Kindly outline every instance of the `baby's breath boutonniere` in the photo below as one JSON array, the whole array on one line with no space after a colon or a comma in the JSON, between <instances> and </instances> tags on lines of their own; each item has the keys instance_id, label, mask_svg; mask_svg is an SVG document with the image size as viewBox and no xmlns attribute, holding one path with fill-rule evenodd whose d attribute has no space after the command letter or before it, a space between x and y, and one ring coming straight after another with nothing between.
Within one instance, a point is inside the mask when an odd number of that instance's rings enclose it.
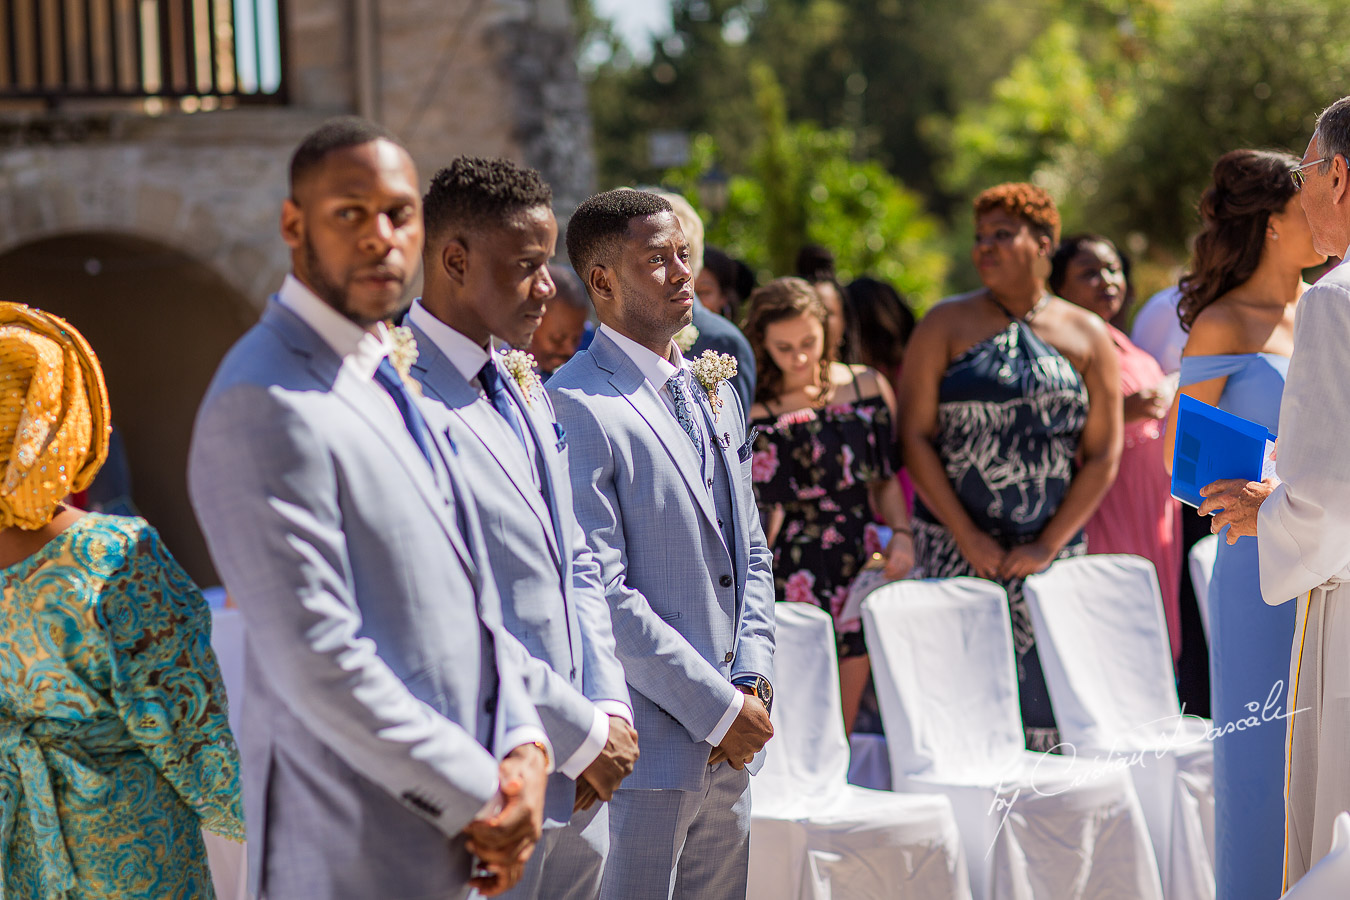
<instances>
[{"instance_id":1,"label":"baby's breath boutonniere","mask_svg":"<svg viewBox=\"0 0 1350 900\"><path fill-rule=\"evenodd\" d=\"M501 357L503 366L519 386L527 404L531 402L535 389L541 387L541 383L536 371L536 361L532 354L519 350L510 350L503 353Z\"/></svg>"},{"instance_id":2,"label":"baby's breath boutonniere","mask_svg":"<svg viewBox=\"0 0 1350 900\"><path fill-rule=\"evenodd\" d=\"M405 326L390 328L391 347L389 357L391 364L407 388L417 396L421 395L420 385L410 374L411 367L418 360L419 352L411 329Z\"/></svg>"},{"instance_id":3,"label":"baby's breath boutonniere","mask_svg":"<svg viewBox=\"0 0 1350 900\"><path fill-rule=\"evenodd\" d=\"M737 362L734 357L711 350L706 350L689 364L690 371L707 393L709 401L713 408L715 420L720 416L720 409L723 403L717 391L721 383L735 376L737 372Z\"/></svg>"},{"instance_id":4,"label":"baby's breath boutonniere","mask_svg":"<svg viewBox=\"0 0 1350 900\"><path fill-rule=\"evenodd\" d=\"M683 327L680 331L675 334L673 339L682 354L687 354L691 352L700 335L699 331L692 323Z\"/></svg>"}]
</instances>

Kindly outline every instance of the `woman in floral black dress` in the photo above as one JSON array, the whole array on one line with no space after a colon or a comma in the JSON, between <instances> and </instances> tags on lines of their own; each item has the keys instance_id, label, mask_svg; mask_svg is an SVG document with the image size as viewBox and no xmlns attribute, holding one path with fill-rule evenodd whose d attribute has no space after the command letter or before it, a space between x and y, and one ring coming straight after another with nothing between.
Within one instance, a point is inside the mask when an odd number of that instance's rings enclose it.
<instances>
[{"instance_id":1,"label":"woman in floral black dress","mask_svg":"<svg viewBox=\"0 0 1350 900\"><path fill-rule=\"evenodd\" d=\"M845 725L850 732L870 672L859 620L839 621L851 584L873 553L882 551L875 524L878 517L894 531L886 556L886 577L901 578L912 568L913 552L904 498L893 472L897 469L894 395L887 380L873 369L834 362L826 344L828 314L811 284L799 278L779 278L751 294L746 332L756 356L759 379L749 418L759 430L753 460L753 476L769 542L773 549L777 600L813 602L835 617Z\"/></svg>"}]
</instances>

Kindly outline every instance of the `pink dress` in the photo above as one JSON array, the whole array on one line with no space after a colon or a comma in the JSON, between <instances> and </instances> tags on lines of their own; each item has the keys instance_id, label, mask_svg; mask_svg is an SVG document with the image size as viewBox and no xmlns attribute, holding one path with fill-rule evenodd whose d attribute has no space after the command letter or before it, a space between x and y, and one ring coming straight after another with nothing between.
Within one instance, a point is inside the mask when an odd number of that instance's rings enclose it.
<instances>
[{"instance_id":1,"label":"pink dress","mask_svg":"<svg viewBox=\"0 0 1350 900\"><path fill-rule=\"evenodd\" d=\"M1179 602L1181 558L1181 524L1179 503L1170 496L1170 479L1164 467L1164 419L1127 421L1124 428L1124 446L1117 479L1086 526L1089 553L1121 553L1138 555L1151 561L1157 570L1174 663L1181 653ZM1118 350L1124 397L1158 384L1165 376L1156 360L1116 328L1108 325Z\"/></svg>"}]
</instances>

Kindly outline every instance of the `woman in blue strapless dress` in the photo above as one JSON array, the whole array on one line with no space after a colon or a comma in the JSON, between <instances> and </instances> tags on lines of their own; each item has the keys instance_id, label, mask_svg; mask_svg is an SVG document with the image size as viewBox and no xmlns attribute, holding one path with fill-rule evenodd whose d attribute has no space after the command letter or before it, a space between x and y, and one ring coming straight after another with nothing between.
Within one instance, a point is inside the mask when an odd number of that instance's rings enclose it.
<instances>
[{"instance_id":1,"label":"woman in blue strapless dress","mask_svg":"<svg viewBox=\"0 0 1350 900\"><path fill-rule=\"evenodd\" d=\"M1277 432L1281 397L1293 342L1294 309L1303 289L1302 269L1319 263L1299 200L1288 173L1298 160L1285 154L1242 150L1224 155L1214 167L1214 182L1200 201L1205 228L1197 239L1190 272L1183 279L1179 313L1190 332L1179 375L1182 392ZM1217 896L1226 900L1279 897L1282 882L1287 679L1294 626L1294 603L1270 607L1261 596L1256 538L1243 537L1230 546L1222 532L1208 599L1212 712L1215 733L1216 865ZM1165 441L1169 466L1175 431L1175 406ZM1241 730L1225 727L1255 715L1261 725Z\"/></svg>"}]
</instances>

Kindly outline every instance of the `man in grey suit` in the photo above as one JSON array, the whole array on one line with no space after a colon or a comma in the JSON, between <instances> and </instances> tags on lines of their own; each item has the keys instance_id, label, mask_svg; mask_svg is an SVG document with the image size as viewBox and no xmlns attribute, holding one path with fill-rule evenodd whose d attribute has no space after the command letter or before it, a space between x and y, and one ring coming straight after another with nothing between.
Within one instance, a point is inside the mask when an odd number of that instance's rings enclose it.
<instances>
[{"instance_id":1,"label":"man in grey suit","mask_svg":"<svg viewBox=\"0 0 1350 900\"><path fill-rule=\"evenodd\" d=\"M510 897L589 900L597 895L610 838L606 802L639 755L630 698L622 667L615 656L610 614L596 563L573 512L565 443L545 391L523 353L509 357L518 364L509 368L491 346L494 337L513 347L527 347L555 290L547 265L558 238L551 191L536 172L504 159L459 158L436 174L423 201L426 234L423 296L414 303L405 321L416 340L419 355L411 370L433 407L432 425L447 430L473 480L467 492L483 521L489 566L500 589L505 626L533 655L551 665L526 682L559 762L548 788L544 836Z\"/></svg>"},{"instance_id":2,"label":"man in grey suit","mask_svg":"<svg viewBox=\"0 0 1350 900\"><path fill-rule=\"evenodd\" d=\"M600 565L612 613L617 648L632 694L642 758L610 803L611 847L600 894L606 900L734 900L744 900L748 865L749 775L772 732L767 708L772 699L773 599L771 563L751 490L751 449L739 400L724 376L687 365L671 338L690 321L693 297L688 245L668 201L652 194L624 189L591 197L576 210L567 229L567 249L603 323L590 347L561 368L547 385L568 438L575 509Z\"/></svg>"},{"instance_id":3,"label":"man in grey suit","mask_svg":"<svg viewBox=\"0 0 1350 900\"><path fill-rule=\"evenodd\" d=\"M483 538L472 509L461 500L454 454L430 428L390 358L392 341L383 321L397 310L423 241L417 175L409 155L388 134L358 119L340 119L318 128L295 152L280 228L292 255L292 272L257 324L234 346L220 366L198 415L189 462L190 493L214 560L248 627L242 740L252 891L267 900L461 899L474 885L490 897L514 884L538 835L550 748L520 675L525 650L505 632L493 580L480 567ZM485 865L475 877L472 853Z\"/></svg>"}]
</instances>

